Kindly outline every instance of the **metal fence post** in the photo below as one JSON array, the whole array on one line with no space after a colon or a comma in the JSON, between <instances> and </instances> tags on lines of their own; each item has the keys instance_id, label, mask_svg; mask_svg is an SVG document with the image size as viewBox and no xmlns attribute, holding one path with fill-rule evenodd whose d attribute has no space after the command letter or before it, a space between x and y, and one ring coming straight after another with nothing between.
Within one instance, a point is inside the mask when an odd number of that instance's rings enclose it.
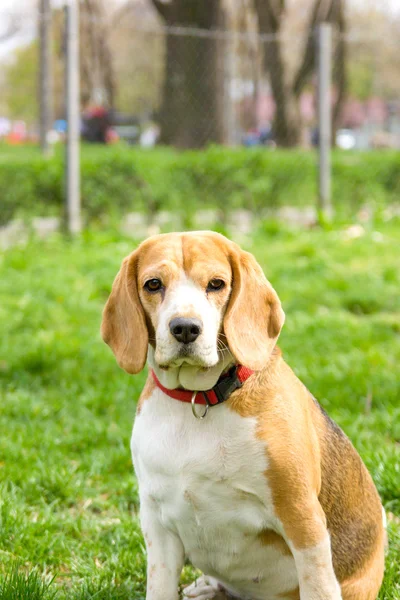
<instances>
[{"instance_id":1,"label":"metal fence post","mask_svg":"<svg viewBox=\"0 0 400 600\"><path fill-rule=\"evenodd\" d=\"M66 105L67 137L65 163L66 223L67 229L72 235L81 232L80 195L80 162L79 158L80 148L80 102L79 79L79 11L78 0L70 0L65 6L66 39L65 50L66 54L65 75Z\"/></svg>"},{"instance_id":2,"label":"metal fence post","mask_svg":"<svg viewBox=\"0 0 400 600\"><path fill-rule=\"evenodd\" d=\"M332 31L331 24L323 23L318 26L317 44L318 64L318 137L319 159L319 207L322 217L329 218L332 216L331 192L331 153L332 131L331 102L330 92L331 82Z\"/></svg>"},{"instance_id":3,"label":"metal fence post","mask_svg":"<svg viewBox=\"0 0 400 600\"><path fill-rule=\"evenodd\" d=\"M43 153L48 156L51 152L51 147L49 141L49 134L52 124L52 63L51 40L51 11L50 0L40 0L39 11L39 38L40 42L39 59L39 96L40 118L39 128L40 140L40 145Z\"/></svg>"}]
</instances>

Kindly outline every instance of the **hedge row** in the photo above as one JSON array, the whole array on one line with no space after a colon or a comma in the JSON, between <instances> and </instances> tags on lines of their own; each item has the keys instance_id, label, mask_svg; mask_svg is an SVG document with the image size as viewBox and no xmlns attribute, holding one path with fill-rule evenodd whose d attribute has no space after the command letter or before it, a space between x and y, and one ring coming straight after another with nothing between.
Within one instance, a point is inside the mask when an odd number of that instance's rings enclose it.
<instances>
[{"instance_id":1,"label":"hedge row","mask_svg":"<svg viewBox=\"0 0 400 600\"><path fill-rule=\"evenodd\" d=\"M204 151L179 152L164 148L145 150L120 146L108 147L86 147L82 149L81 167L82 173L82 203L85 219L90 220L116 216L133 211L144 211L150 214L160 210L177 211L187 222L197 209L218 208L222 217L234 208L246 208L261 216L264 209L280 206L307 206L315 204L317 192L316 179L316 157L313 151L289 151L279 150L211 147ZM37 150L21 148L10 149L0 145L0 223L5 223L15 217L61 215L63 203L63 160L61 148L52 159L43 159ZM364 204L385 205L400 199L400 153L391 150L359 153L335 152L333 156L333 203L338 210L353 213Z\"/></svg>"}]
</instances>

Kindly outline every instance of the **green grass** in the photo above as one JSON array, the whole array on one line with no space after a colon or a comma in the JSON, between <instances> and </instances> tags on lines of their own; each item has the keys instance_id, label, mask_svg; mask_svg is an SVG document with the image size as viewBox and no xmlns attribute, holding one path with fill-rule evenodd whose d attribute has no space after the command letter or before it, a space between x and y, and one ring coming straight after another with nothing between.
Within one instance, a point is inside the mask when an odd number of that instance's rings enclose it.
<instances>
[{"instance_id":1,"label":"green grass","mask_svg":"<svg viewBox=\"0 0 400 600\"><path fill-rule=\"evenodd\" d=\"M0 600L52 599L55 592L58 599L87 600L141 599L145 593L145 552L138 521L138 494L129 451L129 439L137 400L146 374L132 377L119 370L109 349L99 339L100 314L121 259L133 248L133 243L112 233L87 233L73 242L58 237L11 249L0 257L0 397ZM400 600L400 408L399 404L400 320L399 224L380 225L382 239L369 230L364 237L348 240L343 230L293 232L269 225L255 235L247 248L255 253L281 297L287 317L280 345L289 364L350 436L371 471L389 515L390 548L381 599ZM187 582L193 574L188 565L182 579Z\"/></svg>"}]
</instances>

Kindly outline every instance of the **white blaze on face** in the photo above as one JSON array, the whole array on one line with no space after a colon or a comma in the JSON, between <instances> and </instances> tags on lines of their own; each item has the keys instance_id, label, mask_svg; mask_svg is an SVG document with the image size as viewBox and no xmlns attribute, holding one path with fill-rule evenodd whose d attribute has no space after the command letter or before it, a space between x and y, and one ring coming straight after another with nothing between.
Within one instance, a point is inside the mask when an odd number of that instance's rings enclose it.
<instances>
[{"instance_id":1,"label":"white blaze on face","mask_svg":"<svg viewBox=\"0 0 400 600\"><path fill-rule=\"evenodd\" d=\"M217 339L222 318L221 311L210 302L204 289L184 274L177 283L166 290L165 296L159 308L156 332L156 345L155 360L158 365L175 367L183 364L198 365L205 367L212 367L218 362ZM170 323L172 319L180 317L199 319L202 324L202 331L196 340L186 347L175 339L170 330Z\"/></svg>"}]
</instances>

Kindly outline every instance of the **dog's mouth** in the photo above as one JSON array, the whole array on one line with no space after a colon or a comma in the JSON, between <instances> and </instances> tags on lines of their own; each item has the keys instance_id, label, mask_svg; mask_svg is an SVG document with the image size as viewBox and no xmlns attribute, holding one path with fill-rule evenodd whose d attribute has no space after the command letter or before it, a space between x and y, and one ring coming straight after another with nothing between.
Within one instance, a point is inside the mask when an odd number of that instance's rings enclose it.
<instances>
[{"instance_id":1,"label":"dog's mouth","mask_svg":"<svg viewBox=\"0 0 400 600\"><path fill-rule=\"evenodd\" d=\"M161 369L166 370L170 368L175 368L185 366L185 365L197 367L201 369L207 369L215 365L215 361L210 360L212 355L211 348L208 352L203 350L200 354L198 349L195 344L185 344L180 347L175 355L164 362L158 364Z\"/></svg>"}]
</instances>

